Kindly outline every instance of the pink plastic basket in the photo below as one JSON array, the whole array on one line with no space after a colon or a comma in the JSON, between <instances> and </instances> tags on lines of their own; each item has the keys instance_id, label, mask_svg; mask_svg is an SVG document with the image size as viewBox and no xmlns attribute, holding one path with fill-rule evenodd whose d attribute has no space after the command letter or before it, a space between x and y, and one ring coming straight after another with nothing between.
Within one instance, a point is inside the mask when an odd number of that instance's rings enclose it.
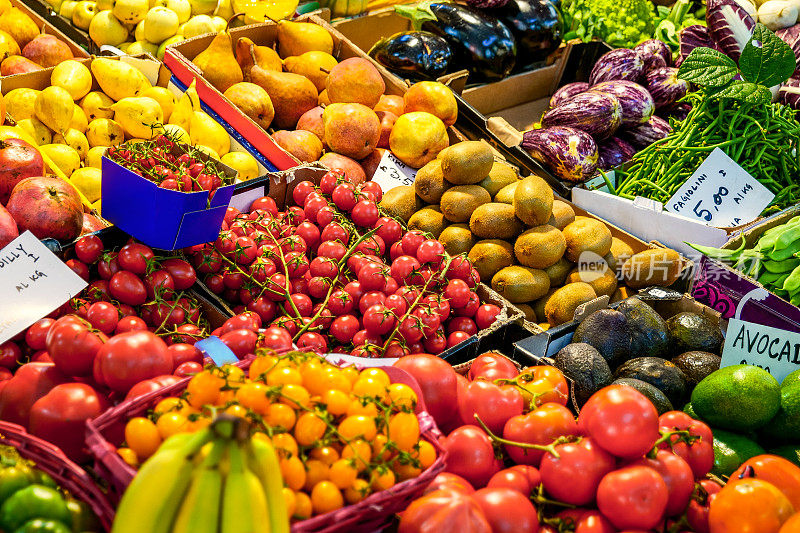
<instances>
[{"instance_id":1,"label":"pink plastic basket","mask_svg":"<svg viewBox=\"0 0 800 533\"><path fill-rule=\"evenodd\" d=\"M74 497L86 503L95 514L106 531L110 529L116 511L109 501L107 495L98 487L87 473L76 464L70 460L66 456L59 448L54 445L27 433L24 428L18 425L6 422L0 422L0 444L11 446L15 448L23 458L33 461L39 469L51 476L59 486L66 490Z\"/></svg>"},{"instance_id":2,"label":"pink plastic basket","mask_svg":"<svg viewBox=\"0 0 800 533\"><path fill-rule=\"evenodd\" d=\"M373 494L356 504L293 524L292 531L298 533L367 532L377 531L389 524L395 514L402 511L415 499L420 496L425 489L445 467L445 452L438 442L441 435L433 419L426 411L419 386L412 376L403 370L392 367L382 367L392 381L407 384L416 392L418 399L417 412L422 437L429 441L437 451L437 460L417 477L397 484L389 489ZM95 461L95 471L109 483L109 496L116 504L137 472L116 453L117 448L112 442L121 442L121 430L129 418L143 415L164 398L180 394L185 388L190 378L186 378L172 386L141 396L112 408L93 420L87 421L87 432L86 443ZM246 371L249 367L252 359L247 359L235 364Z\"/></svg>"}]
</instances>

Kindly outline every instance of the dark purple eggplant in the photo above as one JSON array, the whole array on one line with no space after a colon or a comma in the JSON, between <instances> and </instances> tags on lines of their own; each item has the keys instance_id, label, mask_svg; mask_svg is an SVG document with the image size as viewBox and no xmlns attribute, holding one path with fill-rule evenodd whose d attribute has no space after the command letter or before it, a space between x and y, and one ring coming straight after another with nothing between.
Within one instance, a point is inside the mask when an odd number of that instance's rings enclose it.
<instances>
[{"instance_id":1,"label":"dark purple eggplant","mask_svg":"<svg viewBox=\"0 0 800 533\"><path fill-rule=\"evenodd\" d=\"M405 78L433 80L443 75L447 71L452 55L449 45L445 40L431 33L422 31L408 31L394 34L377 42L369 51L370 56L389 70Z\"/></svg>"},{"instance_id":2,"label":"dark purple eggplant","mask_svg":"<svg viewBox=\"0 0 800 533\"><path fill-rule=\"evenodd\" d=\"M597 145L590 135L578 129L567 127L554 127L543 129L535 129L524 133L521 147L559 178L575 183L580 183L593 176L596 172L599 155Z\"/></svg>"},{"instance_id":3,"label":"dark purple eggplant","mask_svg":"<svg viewBox=\"0 0 800 533\"><path fill-rule=\"evenodd\" d=\"M692 25L680 30L680 40L679 55L676 61L676 67L679 67L681 63L685 60L694 48L703 47L718 49L716 43L711 39L707 26L697 25Z\"/></svg>"},{"instance_id":4,"label":"dark purple eggplant","mask_svg":"<svg viewBox=\"0 0 800 533\"><path fill-rule=\"evenodd\" d=\"M509 0L466 0L466 4L473 8L482 9L486 9L503 7Z\"/></svg>"},{"instance_id":5,"label":"dark purple eggplant","mask_svg":"<svg viewBox=\"0 0 800 533\"><path fill-rule=\"evenodd\" d=\"M470 81L497 81L507 76L514 68L516 57L516 44L513 36L509 29L497 19L472 8L452 3L427 1L414 5L395 5L395 11L400 15L411 19L415 30L421 30L431 32L447 41L453 54L450 64L451 70L467 69L470 73Z\"/></svg>"},{"instance_id":6,"label":"dark purple eggplant","mask_svg":"<svg viewBox=\"0 0 800 533\"><path fill-rule=\"evenodd\" d=\"M793 76L800 76L800 24L796 24L790 27L782 29L776 31L775 34L787 44L788 44L794 53L796 58L796 69Z\"/></svg>"},{"instance_id":7,"label":"dark purple eggplant","mask_svg":"<svg viewBox=\"0 0 800 533\"><path fill-rule=\"evenodd\" d=\"M658 116L669 123L669 119L675 119L681 121L687 118L688 115L692 108L691 104L687 102L680 102L657 110Z\"/></svg>"},{"instance_id":8,"label":"dark purple eggplant","mask_svg":"<svg viewBox=\"0 0 800 533\"><path fill-rule=\"evenodd\" d=\"M647 89L651 95L655 104L656 109L668 107L676 102L687 94L689 87L688 81L677 78L678 68L672 67L666 67L649 73L646 78L647 84Z\"/></svg>"},{"instance_id":9,"label":"dark purple eggplant","mask_svg":"<svg viewBox=\"0 0 800 533\"><path fill-rule=\"evenodd\" d=\"M554 108L578 94L583 93L589 90L589 84L585 82L574 82L565 85L557 90L552 96L549 102L549 107L550 109Z\"/></svg>"},{"instance_id":10,"label":"dark purple eggplant","mask_svg":"<svg viewBox=\"0 0 800 533\"><path fill-rule=\"evenodd\" d=\"M590 73L589 82L592 86L606 81L619 80L625 80L637 82L643 77L644 71L644 61L642 55L636 51L629 49L621 48L609 52L600 57Z\"/></svg>"},{"instance_id":11,"label":"dark purple eggplant","mask_svg":"<svg viewBox=\"0 0 800 533\"><path fill-rule=\"evenodd\" d=\"M672 52L668 45L659 39L650 39L639 44L633 49L639 52L644 58L646 66L647 64L649 56L659 56L664 60L665 66L672 65Z\"/></svg>"},{"instance_id":12,"label":"dark purple eggplant","mask_svg":"<svg viewBox=\"0 0 800 533\"><path fill-rule=\"evenodd\" d=\"M514 36L517 48L516 69L538 62L543 61L560 46L562 39L562 21L558 9L548 0L508 0L504 6L492 9L487 9L486 13L496 18L508 28Z\"/></svg>"},{"instance_id":13,"label":"dark purple eggplant","mask_svg":"<svg viewBox=\"0 0 800 533\"><path fill-rule=\"evenodd\" d=\"M779 93L779 102L795 109L800 109L800 78L790 78L780 86Z\"/></svg>"},{"instance_id":14,"label":"dark purple eggplant","mask_svg":"<svg viewBox=\"0 0 800 533\"><path fill-rule=\"evenodd\" d=\"M605 170L611 169L624 163L631 159L637 150L628 142L616 136L613 136L608 139L598 143L598 149L599 157L598 168Z\"/></svg>"},{"instance_id":15,"label":"dark purple eggplant","mask_svg":"<svg viewBox=\"0 0 800 533\"><path fill-rule=\"evenodd\" d=\"M611 94L593 91L589 91L577 95L562 103L557 107L546 112L541 121L543 127L566 126L578 129L587 133L598 139L608 138L621 126L622 108L618 99Z\"/></svg>"},{"instance_id":16,"label":"dark purple eggplant","mask_svg":"<svg viewBox=\"0 0 800 533\"><path fill-rule=\"evenodd\" d=\"M619 80L615 80L601 83L592 87L591 90L613 95L619 100L621 108L621 127L633 127L647 122L655 111L655 107L653 99L645 87L631 81Z\"/></svg>"},{"instance_id":17,"label":"dark purple eggplant","mask_svg":"<svg viewBox=\"0 0 800 533\"><path fill-rule=\"evenodd\" d=\"M752 16L735 0L707 0L706 21L709 35L721 51L735 61L738 61L744 47L751 37L756 23Z\"/></svg>"},{"instance_id":18,"label":"dark purple eggplant","mask_svg":"<svg viewBox=\"0 0 800 533\"><path fill-rule=\"evenodd\" d=\"M668 122L655 115L646 123L626 130L622 133L622 137L631 144L639 149L645 148L654 142L667 136L671 130Z\"/></svg>"}]
</instances>

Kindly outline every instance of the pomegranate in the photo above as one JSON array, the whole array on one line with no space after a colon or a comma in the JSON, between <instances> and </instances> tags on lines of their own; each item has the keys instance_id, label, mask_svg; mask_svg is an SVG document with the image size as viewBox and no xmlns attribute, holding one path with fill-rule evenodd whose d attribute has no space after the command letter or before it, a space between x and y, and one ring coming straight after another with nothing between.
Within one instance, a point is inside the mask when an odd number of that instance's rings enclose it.
<instances>
[{"instance_id":1,"label":"pomegranate","mask_svg":"<svg viewBox=\"0 0 800 533\"><path fill-rule=\"evenodd\" d=\"M83 220L83 224L81 232L81 235L97 231L106 227L106 224L97 217L91 214L84 213Z\"/></svg>"},{"instance_id":2,"label":"pomegranate","mask_svg":"<svg viewBox=\"0 0 800 533\"><path fill-rule=\"evenodd\" d=\"M44 163L41 155L33 146L21 139L11 138L4 140L0 140L0 203L6 204L14 187L25 178L44 175Z\"/></svg>"},{"instance_id":3,"label":"pomegranate","mask_svg":"<svg viewBox=\"0 0 800 533\"><path fill-rule=\"evenodd\" d=\"M80 198L76 190L68 183L58 178L44 177L29 177L21 181L14 187L6 207L16 221L20 233L29 230L39 239L50 237L62 240L72 240L80 234L83 223L83 211Z\"/></svg>"},{"instance_id":4,"label":"pomegranate","mask_svg":"<svg viewBox=\"0 0 800 533\"><path fill-rule=\"evenodd\" d=\"M16 238L19 234L16 222L10 213L0 204L0 250L10 242Z\"/></svg>"}]
</instances>

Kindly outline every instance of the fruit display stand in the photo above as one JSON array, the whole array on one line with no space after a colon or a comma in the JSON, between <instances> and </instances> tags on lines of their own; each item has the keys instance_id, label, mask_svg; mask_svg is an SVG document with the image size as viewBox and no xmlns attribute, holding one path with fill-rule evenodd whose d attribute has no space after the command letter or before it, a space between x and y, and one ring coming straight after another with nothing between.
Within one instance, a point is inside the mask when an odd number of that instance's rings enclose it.
<instances>
[{"instance_id":1,"label":"fruit display stand","mask_svg":"<svg viewBox=\"0 0 800 533\"><path fill-rule=\"evenodd\" d=\"M89 53L81 38L82 36L73 31L62 31L57 23L55 19L57 16L44 15L34 7L30 7L19 0L11 0L11 6L18 9L31 18L44 35L52 35L67 45L75 58L82 58L89 57ZM37 0L31 0L31 5L36 6ZM72 30L77 30L73 26Z\"/></svg>"},{"instance_id":2,"label":"fruit display stand","mask_svg":"<svg viewBox=\"0 0 800 533\"><path fill-rule=\"evenodd\" d=\"M86 503L96 515L103 527L108 531L111 527L115 511L106 494L82 468L67 458L59 448L43 440L29 434L20 426L6 422L0 420L0 445L14 447L23 458L35 462L37 467L50 476L73 496Z\"/></svg>"},{"instance_id":3,"label":"fruit display stand","mask_svg":"<svg viewBox=\"0 0 800 533\"><path fill-rule=\"evenodd\" d=\"M278 170L286 170L301 164L298 160L278 145L266 131L238 108L209 82L202 77L202 73L191 61L209 46L216 34L206 34L167 47L164 62L178 80L185 85L196 79L197 89L202 101L240 133L248 141L254 146L258 146L261 151ZM332 35L335 58L342 60L355 57L371 60L367 55L321 18L312 14L299 17L295 21L316 24L326 29ZM239 38L247 38L259 46L273 47L277 39L277 24L271 22L230 29L231 41L235 43ZM375 64L386 85L385 94L402 95L406 92L407 86L380 66ZM457 126L448 128L451 144L465 137L457 130Z\"/></svg>"},{"instance_id":4,"label":"fruit display stand","mask_svg":"<svg viewBox=\"0 0 800 533\"><path fill-rule=\"evenodd\" d=\"M60 33L66 36L84 50L84 53L95 54L99 52L99 49L90 38L87 32L76 27L71 20L58 14L54 9L52 5L44 0L25 0L26 6L32 11L38 14L40 18L44 20Z\"/></svg>"}]
</instances>

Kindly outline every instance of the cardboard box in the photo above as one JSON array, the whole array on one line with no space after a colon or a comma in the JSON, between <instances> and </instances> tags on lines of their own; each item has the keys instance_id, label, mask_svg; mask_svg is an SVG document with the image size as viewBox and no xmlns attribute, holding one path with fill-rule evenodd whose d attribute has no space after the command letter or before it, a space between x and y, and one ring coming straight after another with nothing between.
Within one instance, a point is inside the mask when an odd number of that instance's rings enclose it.
<instances>
[{"instance_id":1,"label":"cardboard box","mask_svg":"<svg viewBox=\"0 0 800 533\"><path fill-rule=\"evenodd\" d=\"M702 256L699 262L692 296L717 311L725 318L735 318L784 330L800 333L800 309L767 289L754 279L718 261ZM752 247L766 230L785 223L800 214L800 206L793 206L754 225L726 243L722 248L727 249L738 249L744 240L747 247Z\"/></svg>"},{"instance_id":2,"label":"cardboard box","mask_svg":"<svg viewBox=\"0 0 800 533\"><path fill-rule=\"evenodd\" d=\"M208 47L216 34L206 34L167 47L164 60L167 66L182 84L187 85L194 79L199 96L203 102L241 134L243 138L258 149L274 166L278 170L286 170L300 165L299 161L275 143L267 132L242 112L220 92L202 77L201 71L191 62L197 55ZM334 45L334 55L340 60L355 57L369 59L367 55L359 49L321 18L313 14L301 16L297 20L317 24L327 29L332 34ZM233 44L241 37L247 37L258 45L273 46L277 39L277 25L270 22L232 29L230 33ZM407 86L380 66L375 64L385 81L387 94L404 95ZM451 143L464 139L456 130L450 128Z\"/></svg>"},{"instance_id":3,"label":"cardboard box","mask_svg":"<svg viewBox=\"0 0 800 533\"><path fill-rule=\"evenodd\" d=\"M45 33L55 35L69 44L76 58L83 57L98 53L99 49L90 38L87 32L76 27L71 20L61 16L53 10L53 6L44 0L25 0L24 4L18 0L12 0L12 5L21 9L33 19L41 29L40 21L46 25ZM74 47L80 50L80 54Z\"/></svg>"}]
</instances>

